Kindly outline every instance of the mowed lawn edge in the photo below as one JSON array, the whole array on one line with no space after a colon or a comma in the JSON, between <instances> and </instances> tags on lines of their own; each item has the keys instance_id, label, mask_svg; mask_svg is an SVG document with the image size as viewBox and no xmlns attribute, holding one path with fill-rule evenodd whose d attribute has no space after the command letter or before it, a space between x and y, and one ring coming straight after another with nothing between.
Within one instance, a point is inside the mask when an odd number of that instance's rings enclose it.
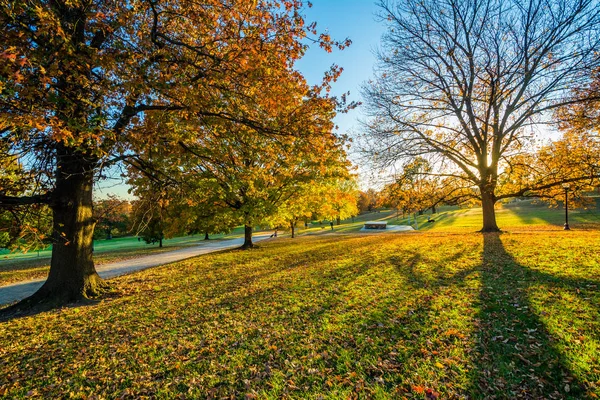
<instances>
[{"instance_id":1,"label":"mowed lawn edge","mask_svg":"<svg viewBox=\"0 0 600 400\"><path fill-rule=\"evenodd\" d=\"M560 232L460 235L435 233L334 236L330 235L277 240L250 251L229 251L197 258L115 279L116 295L99 302L15 320L0 324L0 396L7 398L41 397L108 398L121 397L194 398L203 397L266 398L432 398L576 398L600 396L600 319L599 308L600 236L599 232Z\"/></svg>"}]
</instances>

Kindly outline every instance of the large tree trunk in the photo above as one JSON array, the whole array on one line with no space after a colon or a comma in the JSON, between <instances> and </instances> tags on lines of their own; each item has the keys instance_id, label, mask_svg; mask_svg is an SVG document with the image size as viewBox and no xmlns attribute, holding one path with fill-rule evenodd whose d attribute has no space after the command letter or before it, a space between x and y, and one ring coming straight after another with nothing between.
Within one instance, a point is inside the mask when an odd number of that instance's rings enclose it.
<instances>
[{"instance_id":1,"label":"large tree trunk","mask_svg":"<svg viewBox=\"0 0 600 400\"><path fill-rule=\"evenodd\" d=\"M336 221L337 225L341 225L341 218L338 216L336 219Z\"/></svg>"},{"instance_id":2,"label":"large tree trunk","mask_svg":"<svg viewBox=\"0 0 600 400\"><path fill-rule=\"evenodd\" d=\"M49 274L45 283L36 293L16 306L23 308L48 308L83 299L96 297L106 289L107 285L98 275L95 269L93 259L93 235L95 223L92 213L93 169L96 163L87 160L85 156L62 149L57 158L57 175L52 208L53 212L53 240L52 255Z\"/></svg>"},{"instance_id":3,"label":"large tree trunk","mask_svg":"<svg viewBox=\"0 0 600 400\"><path fill-rule=\"evenodd\" d=\"M205 234L204 240L209 240L210 238L209 239L209 235L210 234L206 233Z\"/></svg>"},{"instance_id":4,"label":"large tree trunk","mask_svg":"<svg viewBox=\"0 0 600 400\"><path fill-rule=\"evenodd\" d=\"M242 245L242 249L248 249L254 247L252 240L253 227L248 225L245 225L244 232L244 244Z\"/></svg>"},{"instance_id":5,"label":"large tree trunk","mask_svg":"<svg viewBox=\"0 0 600 400\"><path fill-rule=\"evenodd\" d=\"M483 226L480 232L499 232L500 230L497 225L496 221L495 208L495 204L496 200L493 191L485 187L481 187L481 196L483 216Z\"/></svg>"},{"instance_id":6,"label":"large tree trunk","mask_svg":"<svg viewBox=\"0 0 600 400\"><path fill-rule=\"evenodd\" d=\"M291 233L291 238L295 238L295 222L293 219L290 223Z\"/></svg>"}]
</instances>

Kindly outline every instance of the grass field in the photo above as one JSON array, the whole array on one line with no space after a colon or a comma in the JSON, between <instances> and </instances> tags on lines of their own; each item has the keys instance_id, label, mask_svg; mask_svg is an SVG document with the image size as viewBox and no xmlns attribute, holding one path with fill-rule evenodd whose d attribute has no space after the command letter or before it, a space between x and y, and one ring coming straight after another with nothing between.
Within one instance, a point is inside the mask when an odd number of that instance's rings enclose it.
<instances>
[{"instance_id":1,"label":"grass field","mask_svg":"<svg viewBox=\"0 0 600 400\"><path fill-rule=\"evenodd\" d=\"M420 231L443 232L473 232L482 228L482 213L480 208L472 208L464 209L444 206L439 208L438 212L433 215L428 211L422 215L417 217L417 224L415 224L414 217L402 216L391 210L382 210L378 212L365 214L355 218L354 222L350 219L343 221L342 225L333 227L337 233L356 232L360 230L366 221L375 220L386 220L391 225L411 225ZM496 210L498 226L503 230L510 231L532 231L563 230L564 221L564 208L550 208L545 204L533 203L529 200L505 205L498 205ZM600 230L600 211L595 209L577 209L569 211L569 220L571 228L575 230ZM307 230L313 234L321 231L317 226ZM331 229L326 222L323 226L324 233ZM435 223L426 223L429 216L434 219Z\"/></svg>"},{"instance_id":2,"label":"grass field","mask_svg":"<svg viewBox=\"0 0 600 400\"><path fill-rule=\"evenodd\" d=\"M118 278L114 296L99 302L15 320L0 325L0 396L7 398L257 398L264 399L296 398L329 399L366 398L382 399L431 398L597 398L600 394L600 233L593 231L547 231L480 235L473 233L454 234L438 232L370 235L322 235L272 241L255 250L223 252Z\"/></svg>"},{"instance_id":3,"label":"grass field","mask_svg":"<svg viewBox=\"0 0 600 400\"><path fill-rule=\"evenodd\" d=\"M368 220L386 220L392 225L411 225L420 231L443 232L474 232L481 228L481 210L477 208L467 209L460 209L456 207L441 207L439 212L433 216L435 223L427 223L428 213L417 218L417 224L406 216L398 218L394 210L385 210L363 214L351 219L344 220L342 225L334 225L334 233L357 233ZM562 209L550 208L546 205L527 202L518 202L497 209L498 223L501 228L508 231L535 231L562 230L564 221L564 213ZM195 235L164 240L164 248L159 249L157 244L148 245L134 237L119 238L95 241L95 261L98 265L149 254L155 254L201 243L203 235ZM13 253L0 249L0 286L25 280L46 277L48 272L51 252L49 249L39 252ZM572 210L570 214L571 227L575 230L600 230L600 213L596 210ZM312 221L307 230L301 221L296 232L300 235L318 235L331 233L331 229L328 221ZM243 228L239 227L227 235L212 235L211 239L233 238L243 236ZM283 231L282 236L289 236L289 232Z\"/></svg>"}]
</instances>

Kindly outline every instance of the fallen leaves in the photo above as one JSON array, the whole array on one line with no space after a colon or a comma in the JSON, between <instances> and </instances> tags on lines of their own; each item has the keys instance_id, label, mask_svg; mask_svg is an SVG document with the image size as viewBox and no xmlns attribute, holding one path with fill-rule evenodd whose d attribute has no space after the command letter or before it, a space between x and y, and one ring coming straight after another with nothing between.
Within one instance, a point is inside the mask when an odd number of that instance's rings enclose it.
<instances>
[{"instance_id":1,"label":"fallen leaves","mask_svg":"<svg viewBox=\"0 0 600 400\"><path fill-rule=\"evenodd\" d=\"M483 244L480 235L460 236L463 246L456 246L457 235L424 235L415 244L413 236L376 236L317 237L271 242L252 252L227 252L190 260L119 278L121 296L91 306L66 309L6 323L0 326L0 397L23 398L30 392L36 396L50 398L72 392L76 397L121 398L157 397L164 398L283 398L287 397L398 398L437 399L473 397L594 397L600 394L597 352L593 348L598 339L597 288L581 283L582 278L596 285L599 268L589 268L584 277L580 271L535 261L558 247L562 238L549 235L511 235L508 240ZM574 254L591 242L575 239L566 244ZM422 254L422 263L410 264L413 254ZM525 247L540 253L532 257ZM527 260L535 263L535 269L527 267Z\"/></svg>"}]
</instances>

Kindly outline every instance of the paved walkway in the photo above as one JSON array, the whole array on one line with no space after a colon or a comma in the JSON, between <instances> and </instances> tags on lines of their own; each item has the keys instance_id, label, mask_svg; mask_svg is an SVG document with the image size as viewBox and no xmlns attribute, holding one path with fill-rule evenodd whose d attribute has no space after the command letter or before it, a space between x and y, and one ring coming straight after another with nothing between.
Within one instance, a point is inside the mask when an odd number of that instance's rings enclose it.
<instances>
[{"instance_id":1,"label":"paved walkway","mask_svg":"<svg viewBox=\"0 0 600 400\"><path fill-rule=\"evenodd\" d=\"M165 253L140 257L112 263L105 264L96 268L99 274L102 278L107 279L145 269L175 262L205 254L238 247L242 245L244 240L243 238L235 238L237 239L219 240L204 242L198 246L189 247ZM46 279L36 279L0 287L0 305L11 303L25 298L36 292L43 284ZM253 242L258 242L269 237L269 234L253 235Z\"/></svg>"}]
</instances>

